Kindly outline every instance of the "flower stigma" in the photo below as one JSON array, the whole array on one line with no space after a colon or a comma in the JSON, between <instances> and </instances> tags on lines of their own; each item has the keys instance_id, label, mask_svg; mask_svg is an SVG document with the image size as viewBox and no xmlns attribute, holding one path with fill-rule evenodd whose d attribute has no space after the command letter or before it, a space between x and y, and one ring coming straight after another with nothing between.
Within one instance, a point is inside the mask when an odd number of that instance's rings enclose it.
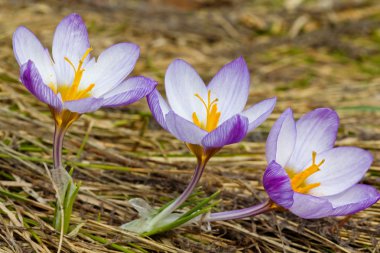
<instances>
[{"instance_id":1,"label":"flower stigma","mask_svg":"<svg viewBox=\"0 0 380 253\"><path fill-rule=\"evenodd\" d=\"M302 171L298 173L296 173L290 169L287 169L287 172L291 179L291 183L292 189L296 192L303 194L307 194L310 190L315 188L321 185L321 183L317 183L307 184L305 181L308 177L319 171L320 171L320 167L325 161L324 159L317 164L316 163L316 156L317 154L314 150L312 153L312 165Z\"/></svg>"},{"instance_id":2,"label":"flower stigma","mask_svg":"<svg viewBox=\"0 0 380 253\"><path fill-rule=\"evenodd\" d=\"M193 112L192 117L194 124L206 131L209 132L213 130L217 127L221 113L222 112L218 112L217 104L218 100L217 98L211 101L211 92L209 89L208 93L207 104L205 101L200 95L196 93L195 95L201 102L204 106L206 110L206 122L200 121L196 113L197 112Z\"/></svg>"},{"instance_id":3,"label":"flower stigma","mask_svg":"<svg viewBox=\"0 0 380 253\"><path fill-rule=\"evenodd\" d=\"M60 93L63 101L68 101L81 99L85 98L90 97L90 91L95 87L94 83L90 84L87 88L80 90L79 89L79 88L83 73L85 70L82 66L86 58L92 50L92 48L88 48L80 60L77 68L75 68L74 64L67 57L63 58L70 64L74 71L74 76L73 81L71 85L63 85L59 86L56 88L52 85L50 85L50 87L54 92L55 94Z\"/></svg>"}]
</instances>

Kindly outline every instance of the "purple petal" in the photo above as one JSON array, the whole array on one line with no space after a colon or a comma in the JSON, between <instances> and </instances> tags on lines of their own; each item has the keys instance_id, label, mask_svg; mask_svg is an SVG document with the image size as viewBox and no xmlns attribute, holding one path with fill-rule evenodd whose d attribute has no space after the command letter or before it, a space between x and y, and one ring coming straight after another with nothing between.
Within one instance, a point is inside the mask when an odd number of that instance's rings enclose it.
<instances>
[{"instance_id":1,"label":"purple petal","mask_svg":"<svg viewBox=\"0 0 380 253\"><path fill-rule=\"evenodd\" d=\"M326 198L332 205L334 208L333 212L329 215L334 216L340 216L353 214L357 212L365 209L376 203L376 202L380 200L380 193L375 188L368 185L358 184L339 194L327 197Z\"/></svg>"},{"instance_id":2,"label":"purple petal","mask_svg":"<svg viewBox=\"0 0 380 253\"><path fill-rule=\"evenodd\" d=\"M314 151L318 153L331 149L334 145L339 124L339 118L335 111L327 108L319 108L305 115L298 120L296 124L297 132L297 138L293 154L288 163L288 166L296 172L303 170L308 162L311 161L312 152Z\"/></svg>"},{"instance_id":3,"label":"purple petal","mask_svg":"<svg viewBox=\"0 0 380 253\"><path fill-rule=\"evenodd\" d=\"M376 189L370 186L358 184L339 194L327 197L318 197L296 193L294 195L294 205L288 210L301 217L307 219L313 219L334 216L338 216L349 215L365 209L379 201L380 195Z\"/></svg>"},{"instance_id":4,"label":"purple petal","mask_svg":"<svg viewBox=\"0 0 380 253\"><path fill-rule=\"evenodd\" d=\"M169 131L167 127L166 122L165 115L171 110L170 108L160 94L157 89L154 89L147 97L147 101L150 109L153 115L156 120L165 130Z\"/></svg>"},{"instance_id":5,"label":"purple petal","mask_svg":"<svg viewBox=\"0 0 380 253\"><path fill-rule=\"evenodd\" d=\"M165 116L166 120L166 124L170 132L179 139L185 142L193 144L200 144L202 139L202 138L208 133L191 122L183 118L172 111L168 111L170 112Z\"/></svg>"},{"instance_id":6,"label":"purple petal","mask_svg":"<svg viewBox=\"0 0 380 253\"><path fill-rule=\"evenodd\" d=\"M132 43L120 43L112 46L103 51L98 58L95 64L89 66L85 66L85 71L83 75L82 85L86 87L94 82L95 86L91 93L96 97L99 97L108 92L112 90L125 80L125 79L132 71L136 63L139 56L139 47Z\"/></svg>"},{"instance_id":7,"label":"purple petal","mask_svg":"<svg viewBox=\"0 0 380 253\"><path fill-rule=\"evenodd\" d=\"M288 209L293 213L302 218L309 219L313 219L325 217L330 216L333 211L332 204L326 199L309 195L302 194L294 192L293 198L294 202L293 205Z\"/></svg>"},{"instance_id":8,"label":"purple petal","mask_svg":"<svg viewBox=\"0 0 380 253\"><path fill-rule=\"evenodd\" d=\"M217 98L218 98L218 108L221 113L220 122L223 122L231 117L236 114L242 112L246 104L249 93L250 77L248 68L242 56L239 58L223 66L220 70L214 77L211 81L207 88L211 90L211 94Z\"/></svg>"},{"instance_id":9,"label":"purple petal","mask_svg":"<svg viewBox=\"0 0 380 253\"><path fill-rule=\"evenodd\" d=\"M226 145L235 143L239 142L246 136L247 132L248 124L248 119L245 117L240 115L236 115L229 119L224 122L214 130L210 132L204 137L202 141L202 145L208 148L215 148L222 147Z\"/></svg>"},{"instance_id":10,"label":"purple petal","mask_svg":"<svg viewBox=\"0 0 380 253\"><path fill-rule=\"evenodd\" d=\"M86 98L77 100L73 100L64 102L64 108L67 109L72 112L76 112L80 114L91 112L95 111L101 107L103 103L103 98L102 98L88 97L90 98Z\"/></svg>"},{"instance_id":11,"label":"purple petal","mask_svg":"<svg viewBox=\"0 0 380 253\"><path fill-rule=\"evenodd\" d=\"M276 121L271 130L267 139L266 146L266 157L268 163L274 160L279 164L284 167L290 158L295 146L297 132L296 131L296 125L293 116L292 110L289 108L284 111L277 121Z\"/></svg>"},{"instance_id":12,"label":"purple petal","mask_svg":"<svg viewBox=\"0 0 380 253\"><path fill-rule=\"evenodd\" d=\"M56 78L54 70L50 56L48 50L45 49L35 35L31 31L21 25L20 27L18 27L13 35L13 48L15 57L19 65L21 66L31 60L34 64L40 74L42 79L44 83L49 84L56 84Z\"/></svg>"},{"instance_id":13,"label":"purple petal","mask_svg":"<svg viewBox=\"0 0 380 253\"><path fill-rule=\"evenodd\" d=\"M334 195L344 191L352 186L361 180L366 172L369 168L373 160L372 156L369 152L359 148L353 147L337 147L317 155L316 162L326 160L321 166L319 171L309 177L306 182L307 184L320 183L321 185L311 190L310 194L317 196L325 196Z\"/></svg>"},{"instance_id":14,"label":"purple petal","mask_svg":"<svg viewBox=\"0 0 380 253\"><path fill-rule=\"evenodd\" d=\"M290 180L286 172L283 167L274 161L272 161L268 166L264 174L263 179L263 183L264 187L270 198L272 200L277 204L285 208L291 207L293 203L293 196L294 192L291 187Z\"/></svg>"},{"instance_id":15,"label":"purple petal","mask_svg":"<svg viewBox=\"0 0 380 253\"><path fill-rule=\"evenodd\" d=\"M21 81L28 90L36 97L41 101L53 107L59 112L62 108L62 104L60 100L57 95L53 91L53 90L43 83L43 81L38 71L33 62L29 60L28 62L21 66L20 71L20 77Z\"/></svg>"},{"instance_id":16,"label":"purple petal","mask_svg":"<svg viewBox=\"0 0 380 253\"><path fill-rule=\"evenodd\" d=\"M55 66L57 77L57 82L60 84L70 84L72 80L74 74L72 68L68 62L66 62L64 58L67 57L76 67L79 63L79 61L90 46L88 39L87 29L81 17L77 14L72 14L65 17L60 23L57 27L54 36L52 50L53 57L55 62ZM86 64L90 57L88 56L85 61Z\"/></svg>"},{"instance_id":17,"label":"purple petal","mask_svg":"<svg viewBox=\"0 0 380 253\"><path fill-rule=\"evenodd\" d=\"M263 123L269 116L272 112L275 106L276 102L276 97L272 97L274 98L267 99L260 102L247 109L240 114L248 118L249 122L248 131L251 131Z\"/></svg>"},{"instance_id":18,"label":"purple petal","mask_svg":"<svg viewBox=\"0 0 380 253\"><path fill-rule=\"evenodd\" d=\"M103 107L107 107L124 106L128 105L137 101L144 97L153 91L157 84L154 80L140 76L141 77L133 77L128 79L114 89L104 95Z\"/></svg>"},{"instance_id":19,"label":"purple petal","mask_svg":"<svg viewBox=\"0 0 380 253\"><path fill-rule=\"evenodd\" d=\"M168 101L170 105L174 112L183 118L187 120L192 121L192 116L193 112L197 113L201 121L205 118L206 111L202 103L194 94L197 94L207 101L207 90L202 80L199 76L197 72L186 62L182 60L177 59L171 63L167 70L165 77L165 88Z\"/></svg>"}]
</instances>

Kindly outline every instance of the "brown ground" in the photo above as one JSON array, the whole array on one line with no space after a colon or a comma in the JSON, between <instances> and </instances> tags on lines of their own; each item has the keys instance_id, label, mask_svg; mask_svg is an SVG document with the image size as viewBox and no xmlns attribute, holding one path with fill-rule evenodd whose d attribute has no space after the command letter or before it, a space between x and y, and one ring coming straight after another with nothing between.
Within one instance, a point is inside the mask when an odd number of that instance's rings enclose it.
<instances>
[{"instance_id":1,"label":"brown ground","mask_svg":"<svg viewBox=\"0 0 380 253\"><path fill-rule=\"evenodd\" d=\"M90 40L96 55L116 42L131 41L141 46L141 56L134 73L146 75L159 81L159 88L163 91L163 77L168 64L177 57L192 63L205 80L209 80L221 66L241 55L245 58L251 71L252 88L249 100L250 104L277 95L278 101L275 111L263 125L248 136L244 142L226 147L209 164L201 184L206 195L221 189L219 211L246 207L266 198L260 180L265 167L264 150L265 139L273 122L285 108L291 106L298 117L316 107L333 107L341 117L338 145L354 145L370 150L376 159L363 182L380 188L380 5L377 1L354 0L338 1L308 1L297 6L297 1L199 0L178 0L124 1L120 0L36 1L0 0L0 248L0 252L56 252L59 236L48 224L53 214L54 193L42 163L51 164L51 154L53 123L46 106L36 100L18 81L18 68L11 49L11 36L18 25L26 25L50 48L55 25L66 15L75 11L82 15L89 29ZM213 223L211 231L204 231L198 226L182 228L149 238L144 238L119 230L117 226L136 217L136 212L128 205L127 198L142 197L157 207L178 195L189 180L195 161L182 143L161 129L151 117L145 100L127 108L105 109L83 116L71 129L66 139L64 157L68 165L75 168L74 178L83 182L73 216L74 231L63 239L63 252L120 252L119 245L133 252L380 252L380 204L345 219L331 218L307 221L285 212L272 213L248 219Z\"/></svg>"}]
</instances>

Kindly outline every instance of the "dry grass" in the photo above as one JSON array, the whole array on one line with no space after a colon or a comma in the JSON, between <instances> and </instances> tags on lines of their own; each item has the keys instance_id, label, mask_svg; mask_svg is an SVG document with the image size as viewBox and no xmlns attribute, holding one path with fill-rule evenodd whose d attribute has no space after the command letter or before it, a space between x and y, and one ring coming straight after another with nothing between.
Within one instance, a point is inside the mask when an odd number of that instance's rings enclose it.
<instances>
[{"instance_id":1,"label":"dry grass","mask_svg":"<svg viewBox=\"0 0 380 253\"><path fill-rule=\"evenodd\" d=\"M134 74L143 74L159 81L161 91L166 67L175 58L182 58L194 65L204 78L208 79L224 64L240 55L244 56L250 67L253 86L249 101L253 103L267 97L278 96L278 102L275 111L268 120L241 143L229 146L212 159L201 182L203 191L208 195L222 189L220 210L246 207L266 198L260 180L265 167L264 144L270 127L282 111L290 105L298 116L316 107L336 108L341 118L338 145L354 145L370 150L376 159L363 182L380 188L380 5L375 1L341 1L333 6L327 6L318 1L308 1L294 9L288 7L293 1L275 1L213 0L180 1L158 0L149 2L112 0L104 1L51 1L39 2L0 0L0 252L56 252L59 236L49 224L53 214L54 192L46 174L43 164L51 165L53 122L46 107L31 96L18 81L18 68L11 50L11 35L18 25L27 25L46 45L50 45L54 28L63 17L72 12L78 12L83 16L89 28L90 40L97 54L109 45L123 41L131 41L140 45L142 53ZM205 231L199 226L182 228L149 238L144 238L119 230L117 226L136 217L136 213L128 204L127 200L133 197L142 197L157 207L178 195L189 180L195 161L182 143L158 127L151 117L145 100L127 108L106 109L84 116L71 128L64 144L64 160L75 169L74 179L83 182L74 211L72 223L75 230L63 240L63 252L145 252L379 252L380 222L380 204L347 218L330 218L313 221L302 220L289 213L279 212L259 216L249 219L212 223L212 231Z\"/></svg>"}]
</instances>

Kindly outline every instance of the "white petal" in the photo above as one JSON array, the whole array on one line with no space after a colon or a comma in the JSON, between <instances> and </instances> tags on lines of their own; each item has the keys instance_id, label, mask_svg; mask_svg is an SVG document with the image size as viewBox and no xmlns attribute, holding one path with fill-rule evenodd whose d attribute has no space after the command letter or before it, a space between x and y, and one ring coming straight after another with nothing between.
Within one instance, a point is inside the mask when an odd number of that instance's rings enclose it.
<instances>
[{"instance_id":1,"label":"white petal","mask_svg":"<svg viewBox=\"0 0 380 253\"><path fill-rule=\"evenodd\" d=\"M357 184L352 187L341 193L336 195L325 197L332 205L334 209L333 215L336 216L349 215L365 209L377 202L380 198L380 194L377 189L371 186L362 184Z\"/></svg>"},{"instance_id":2,"label":"white petal","mask_svg":"<svg viewBox=\"0 0 380 253\"><path fill-rule=\"evenodd\" d=\"M215 76L211 81L207 88L211 91L212 96L218 98L218 108L221 113L219 124L220 124L234 115L242 112L246 104L249 92L250 78L248 68L243 58L239 56L239 58L223 66L219 72Z\"/></svg>"},{"instance_id":3,"label":"white petal","mask_svg":"<svg viewBox=\"0 0 380 253\"><path fill-rule=\"evenodd\" d=\"M251 131L263 123L272 112L275 106L276 102L276 97L272 97L274 98L267 99L259 102L241 113L241 115L246 116L249 120L249 124L248 131Z\"/></svg>"},{"instance_id":4,"label":"white petal","mask_svg":"<svg viewBox=\"0 0 380 253\"><path fill-rule=\"evenodd\" d=\"M56 78L51 58L47 49L45 49L37 38L31 31L26 28L21 26L22 27L18 27L13 36L13 48L16 60L20 66L21 66L31 60L34 64L40 74L42 79L45 84L49 84L56 85Z\"/></svg>"},{"instance_id":5,"label":"white petal","mask_svg":"<svg viewBox=\"0 0 380 253\"><path fill-rule=\"evenodd\" d=\"M325 161L320 168L321 170L310 176L306 181L308 184L315 183L321 183L321 185L311 190L310 194L317 196L327 196L337 194L349 188L361 180L364 175L369 168L372 162L372 156L369 152L359 148L353 147L339 147L327 151L317 155L316 162L317 163L324 159Z\"/></svg>"},{"instance_id":6,"label":"white petal","mask_svg":"<svg viewBox=\"0 0 380 253\"><path fill-rule=\"evenodd\" d=\"M176 114L172 111L169 111L165 116L166 123L167 127L172 134L179 139L185 142L193 144L197 144L200 145L202 140L204 136L206 136L207 132L202 129L201 129L191 122L187 120Z\"/></svg>"},{"instance_id":7,"label":"white petal","mask_svg":"<svg viewBox=\"0 0 380 253\"><path fill-rule=\"evenodd\" d=\"M285 110L279 118L275 123L272 128L267 139L266 146L266 152L267 162L269 163L274 160L283 167L285 168L288 161L294 149L295 144L296 140L296 125L293 116L292 110L290 109Z\"/></svg>"},{"instance_id":8,"label":"white petal","mask_svg":"<svg viewBox=\"0 0 380 253\"><path fill-rule=\"evenodd\" d=\"M76 68L78 65L80 60L90 46L88 39L87 29L81 17L77 14L71 14L64 18L57 27L54 36L52 49L53 57L55 64L55 68L57 76L57 80L59 85L68 85L72 83L74 72L71 66L65 59L66 56L74 65ZM90 57L91 56L87 56L84 63L86 64Z\"/></svg>"},{"instance_id":9,"label":"white petal","mask_svg":"<svg viewBox=\"0 0 380 253\"><path fill-rule=\"evenodd\" d=\"M319 108L305 115L298 120L296 124L297 132L297 137L294 151L288 163L288 167L292 169L296 172L303 170L308 162L311 161L313 151L319 153L331 149L334 145L339 124L339 118L335 111L327 108Z\"/></svg>"},{"instance_id":10,"label":"white petal","mask_svg":"<svg viewBox=\"0 0 380 253\"><path fill-rule=\"evenodd\" d=\"M111 90L121 83L132 71L139 56L139 47L132 43L120 43L110 47L101 53L95 64L91 63L85 66L85 71L83 75L82 83L83 89L94 82L95 86L92 91L92 96L99 97Z\"/></svg>"},{"instance_id":11,"label":"white petal","mask_svg":"<svg viewBox=\"0 0 380 253\"><path fill-rule=\"evenodd\" d=\"M194 94L199 94L207 103L207 90L202 80L194 69L189 64L182 60L174 60L170 65L167 70L165 77L165 86L167 98L170 106L176 114L187 120L192 122L192 116L193 112L196 112L199 119L202 121L205 119L206 111L202 103Z\"/></svg>"}]
</instances>

